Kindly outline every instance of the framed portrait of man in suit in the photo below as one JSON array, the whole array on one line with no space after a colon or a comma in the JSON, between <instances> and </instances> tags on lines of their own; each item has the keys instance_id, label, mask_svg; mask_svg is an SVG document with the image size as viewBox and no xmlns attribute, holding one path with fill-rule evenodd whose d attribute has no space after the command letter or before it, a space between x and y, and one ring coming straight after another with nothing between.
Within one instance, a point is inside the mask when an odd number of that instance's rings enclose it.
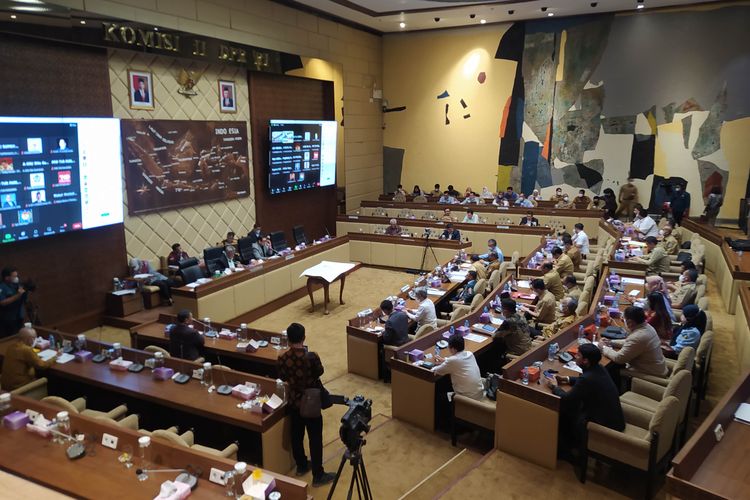
<instances>
[{"instance_id":1,"label":"framed portrait of man in suit","mask_svg":"<svg viewBox=\"0 0 750 500\"><path fill-rule=\"evenodd\" d=\"M147 71L129 70L128 75L130 109L147 110L154 110L153 80L152 73Z\"/></svg>"},{"instance_id":2,"label":"framed portrait of man in suit","mask_svg":"<svg viewBox=\"0 0 750 500\"><path fill-rule=\"evenodd\" d=\"M219 86L220 111L224 113L236 113L237 110L235 82L219 80L218 84Z\"/></svg>"}]
</instances>

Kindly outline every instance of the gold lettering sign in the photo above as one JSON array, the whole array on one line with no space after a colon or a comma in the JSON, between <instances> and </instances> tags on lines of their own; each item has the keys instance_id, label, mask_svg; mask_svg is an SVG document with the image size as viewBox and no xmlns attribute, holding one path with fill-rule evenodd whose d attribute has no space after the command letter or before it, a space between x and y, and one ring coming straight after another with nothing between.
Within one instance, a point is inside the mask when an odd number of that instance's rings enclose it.
<instances>
[{"instance_id":1,"label":"gold lettering sign","mask_svg":"<svg viewBox=\"0 0 750 500\"><path fill-rule=\"evenodd\" d=\"M194 39L193 42L193 49L192 54L195 56L206 57L206 43L204 40Z\"/></svg>"},{"instance_id":2,"label":"gold lettering sign","mask_svg":"<svg viewBox=\"0 0 750 500\"><path fill-rule=\"evenodd\" d=\"M134 29L128 26L121 26L119 32L120 30L120 36L123 42L131 45L135 44L136 40L136 33Z\"/></svg>"},{"instance_id":3,"label":"gold lettering sign","mask_svg":"<svg viewBox=\"0 0 750 500\"><path fill-rule=\"evenodd\" d=\"M268 53L264 52L257 51L253 51L253 64L257 70L261 70L269 67L269 57Z\"/></svg>"}]
</instances>

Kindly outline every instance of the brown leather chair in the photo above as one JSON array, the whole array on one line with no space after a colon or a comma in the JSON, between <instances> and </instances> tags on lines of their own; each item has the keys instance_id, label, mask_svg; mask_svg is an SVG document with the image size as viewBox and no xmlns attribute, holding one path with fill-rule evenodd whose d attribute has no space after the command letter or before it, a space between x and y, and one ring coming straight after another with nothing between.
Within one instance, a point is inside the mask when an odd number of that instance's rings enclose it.
<instances>
[{"instance_id":1,"label":"brown leather chair","mask_svg":"<svg viewBox=\"0 0 750 500\"><path fill-rule=\"evenodd\" d=\"M452 399L451 428L451 441L453 446L456 446L457 439L456 430L456 424L458 421L465 422L477 427L489 430L494 433L495 425L496 402L488 398L478 400L457 394L454 394Z\"/></svg>"},{"instance_id":2,"label":"brown leather chair","mask_svg":"<svg viewBox=\"0 0 750 500\"><path fill-rule=\"evenodd\" d=\"M176 445L187 447L191 449L200 451L224 458L228 458L235 461L237 458L238 444L232 443L222 450L217 449L204 446L194 443L194 435L191 430L179 435L169 430L156 430L151 433L152 438L162 439Z\"/></svg>"}]
</instances>

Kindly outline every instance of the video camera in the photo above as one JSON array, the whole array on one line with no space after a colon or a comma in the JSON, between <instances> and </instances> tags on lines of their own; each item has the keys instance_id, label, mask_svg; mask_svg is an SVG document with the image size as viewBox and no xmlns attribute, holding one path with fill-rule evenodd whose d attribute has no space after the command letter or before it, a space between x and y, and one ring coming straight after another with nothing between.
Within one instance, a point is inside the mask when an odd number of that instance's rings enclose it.
<instances>
[{"instance_id":1,"label":"video camera","mask_svg":"<svg viewBox=\"0 0 750 500\"><path fill-rule=\"evenodd\" d=\"M339 432L340 438L350 451L356 451L363 445L363 436L368 433L371 427L369 423L372 417L372 400L366 399L361 395L357 395L350 399L343 397L343 402L339 401L336 403L348 405L348 411L341 417L341 424Z\"/></svg>"}]
</instances>

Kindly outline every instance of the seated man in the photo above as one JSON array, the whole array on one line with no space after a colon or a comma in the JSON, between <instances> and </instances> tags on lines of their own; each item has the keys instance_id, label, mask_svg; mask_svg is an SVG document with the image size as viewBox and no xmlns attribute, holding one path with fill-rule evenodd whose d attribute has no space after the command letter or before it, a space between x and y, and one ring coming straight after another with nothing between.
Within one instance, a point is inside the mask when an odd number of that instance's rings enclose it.
<instances>
[{"instance_id":1,"label":"seated man","mask_svg":"<svg viewBox=\"0 0 750 500\"><path fill-rule=\"evenodd\" d=\"M574 233L572 237L573 244L580 250L581 255L588 255L590 250L589 249L589 239L588 235L584 231L584 226L580 223L576 223L574 227Z\"/></svg>"},{"instance_id":2,"label":"seated man","mask_svg":"<svg viewBox=\"0 0 750 500\"><path fill-rule=\"evenodd\" d=\"M665 272L669 272L671 259L663 247L658 245L658 241L656 237L652 236L648 236L645 240L646 246L649 252L647 256L643 257L635 257L630 260L633 262L647 264L646 275L659 275Z\"/></svg>"},{"instance_id":3,"label":"seated man","mask_svg":"<svg viewBox=\"0 0 750 500\"><path fill-rule=\"evenodd\" d=\"M398 224L397 219L393 218L389 220L389 226L386 227L385 232L386 235L397 236L401 234L401 229L399 225Z\"/></svg>"},{"instance_id":4,"label":"seated man","mask_svg":"<svg viewBox=\"0 0 750 500\"><path fill-rule=\"evenodd\" d=\"M555 208L560 209L570 209L575 208L574 204L567 193L565 193L560 201L559 201L555 204Z\"/></svg>"},{"instance_id":5,"label":"seated man","mask_svg":"<svg viewBox=\"0 0 750 500\"><path fill-rule=\"evenodd\" d=\"M150 261L144 259L132 258L130 261L130 271L133 276L140 275L151 275L140 280L146 285L155 286L159 288L161 298L165 300L170 305L174 304L171 295L171 287L179 283L169 279L162 274L156 271Z\"/></svg>"},{"instance_id":6,"label":"seated man","mask_svg":"<svg viewBox=\"0 0 750 500\"><path fill-rule=\"evenodd\" d=\"M517 207L528 208L532 208L536 206L531 199L526 197L524 193L520 192L522 193L518 193L518 196L513 205Z\"/></svg>"},{"instance_id":7,"label":"seated man","mask_svg":"<svg viewBox=\"0 0 750 500\"><path fill-rule=\"evenodd\" d=\"M632 226L635 231L637 237L642 240L649 236L658 236L658 227L655 221L648 214L642 205L637 204L634 208L634 219Z\"/></svg>"},{"instance_id":8,"label":"seated man","mask_svg":"<svg viewBox=\"0 0 750 500\"><path fill-rule=\"evenodd\" d=\"M484 263L480 259L476 254L471 256L472 265L472 269L476 272L479 279L486 279L488 276L486 267Z\"/></svg>"},{"instance_id":9,"label":"seated man","mask_svg":"<svg viewBox=\"0 0 750 500\"><path fill-rule=\"evenodd\" d=\"M579 270L582 262L582 255L579 248L573 244L572 238L569 236L564 236L562 241L564 246L565 253L571 260L573 264L575 272Z\"/></svg>"},{"instance_id":10,"label":"seated man","mask_svg":"<svg viewBox=\"0 0 750 500\"><path fill-rule=\"evenodd\" d=\"M437 326L437 318L434 304L428 297L427 291L425 287L420 287L415 290L415 297L419 304L417 309L406 309L406 313L409 319L416 322L409 328L414 331L425 325L430 325L436 328Z\"/></svg>"},{"instance_id":11,"label":"seated man","mask_svg":"<svg viewBox=\"0 0 750 500\"><path fill-rule=\"evenodd\" d=\"M605 210L606 208L606 202L603 198L598 196L594 196L592 202L590 206L590 209L595 210Z\"/></svg>"},{"instance_id":12,"label":"seated man","mask_svg":"<svg viewBox=\"0 0 750 500\"><path fill-rule=\"evenodd\" d=\"M259 261L267 259L275 254L270 239L269 235L263 235L259 240L252 244L252 255L254 260Z\"/></svg>"},{"instance_id":13,"label":"seated man","mask_svg":"<svg viewBox=\"0 0 750 500\"><path fill-rule=\"evenodd\" d=\"M477 193L471 192L466 195L466 196L462 202L460 203L461 205L482 204L484 203L483 199L478 196Z\"/></svg>"},{"instance_id":14,"label":"seated man","mask_svg":"<svg viewBox=\"0 0 750 500\"><path fill-rule=\"evenodd\" d=\"M221 245L225 246L232 245L236 245L237 243L236 235L233 231L229 231L227 234L226 238L221 242Z\"/></svg>"},{"instance_id":15,"label":"seated man","mask_svg":"<svg viewBox=\"0 0 750 500\"><path fill-rule=\"evenodd\" d=\"M262 227L260 224L256 223L253 226L252 230L249 232L248 237L250 241L251 244L255 243L261 238L262 234Z\"/></svg>"},{"instance_id":16,"label":"seated man","mask_svg":"<svg viewBox=\"0 0 750 500\"><path fill-rule=\"evenodd\" d=\"M517 193L515 193L513 187L511 186L507 186L506 190L507 191L503 193L503 197L509 202L509 204L513 205L518 197Z\"/></svg>"},{"instance_id":17,"label":"seated man","mask_svg":"<svg viewBox=\"0 0 750 500\"><path fill-rule=\"evenodd\" d=\"M575 271L575 267L573 262L571 258L567 254L563 252L563 249L559 247L555 247L551 252L554 260L554 268L558 273L561 279L566 275L571 274Z\"/></svg>"},{"instance_id":18,"label":"seated man","mask_svg":"<svg viewBox=\"0 0 750 500\"><path fill-rule=\"evenodd\" d=\"M674 337L670 343L663 343L662 348L665 356L669 358L676 359L681 351L686 347L698 348L702 333L700 327L700 316L702 312L698 306L694 304L689 304L683 308L681 316L680 327L676 329ZM705 319L703 319L703 328L705 331ZM706 313L703 313L704 318Z\"/></svg>"},{"instance_id":19,"label":"seated man","mask_svg":"<svg viewBox=\"0 0 750 500\"><path fill-rule=\"evenodd\" d=\"M555 204L563 200L563 193L562 188L558 187L557 189L556 187L555 193L554 195L550 197L550 201L555 202Z\"/></svg>"},{"instance_id":20,"label":"seated man","mask_svg":"<svg viewBox=\"0 0 750 500\"><path fill-rule=\"evenodd\" d=\"M169 333L169 351L171 356L193 361L201 356L200 352L204 345L204 337L198 331L194 329L192 324L193 318L191 312L185 308L177 313L177 322Z\"/></svg>"},{"instance_id":21,"label":"seated man","mask_svg":"<svg viewBox=\"0 0 750 500\"><path fill-rule=\"evenodd\" d=\"M537 323L551 323L555 321L556 305L555 296L547 289L543 280L538 277L531 282L531 287L532 291L536 296L534 303L530 305L522 304L520 310L527 314L527 319L534 319Z\"/></svg>"},{"instance_id":22,"label":"seated man","mask_svg":"<svg viewBox=\"0 0 750 500\"><path fill-rule=\"evenodd\" d=\"M562 299L559 310L560 310L561 316L552 323L543 327L541 332L544 338L549 338L555 335L575 322L577 318L576 315L576 310L578 306L578 300L567 297Z\"/></svg>"},{"instance_id":23,"label":"seated man","mask_svg":"<svg viewBox=\"0 0 750 500\"><path fill-rule=\"evenodd\" d=\"M181 249L181 245L178 243L174 243L171 248L172 248L172 252L168 255L167 260L169 266L179 266L179 262L189 258L189 255Z\"/></svg>"},{"instance_id":24,"label":"seated man","mask_svg":"<svg viewBox=\"0 0 750 500\"><path fill-rule=\"evenodd\" d=\"M580 189L578 195L574 198L573 203L575 208L582 209L588 209L589 205L590 205L592 200L586 194L584 189Z\"/></svg>"},{"instance_id":25,"label":"seated man","mask_svg":"<svg viewBox=\"0 0 750 500\"><path fill-rule=\"evenodd\" d=\"M580 287L578 286L577 281L574 275L570 274L563 278L563 286L565 289L565 297L569 297L579 301L582 291Z\"/></svg>"},{"instance_id":26,"label":"seated man","mask_svg":"<svg viewBox=\"0 0 750 500\"><path fill-rule=\"evenodd\" d=\"M668 255L677 255L680 249L680 246L678 242L673 233L674 228L671 224L667 224L661 229L662 235L662 239L660 244Z\"/></svg>"},{"instance_id":27,"label":"seated man","mask_svg":"<svg viewBox=\"0 0 750 500\"><path fill-rule=\"evenodd\" d=\"M679 282L674 284L667 284L668 288L672 290L670 294L672 308L681 309L695 301L696 282L699 275L697 269L691 268L684 271Z\"/></svg>"},{"instance_id":28,"label":"seated man","mask_svg":"<svg viewBox=\"0 0 750 500\"><path fill-rule=\"evenodd\" d=\"M534 217L532 211L528 211L526 216L522 218L519 224L519 225L523 226L527 226L534 227L539 226L539 222L537 218Z\"/></svg>"},{"instance_id":29,"label":"seated man","mask_svg":"<svg viewBox=\"0 0 750 500\"><path fill-rule=\"evenodd\" d=\"M460 289L456 293L454 301L461 304L467 305L471 304L471 302L475 294L475 286L478 280L478 276L476 270L472 269L467 272L467 280L464 286Z\"/></svg>"},{"instance_id":30,"label":"seated man","mask_svg":"<svg viewBox=\"0 0 750 500\"><path fill-rule=\"evenodd\" d=\"M486 271L488 277L490 277L494 271L500 269L501 262L498 257L498 254L493 252L489 254L486 260L487 264Z\"/></svg>"},{"instance_id":31,"label":"seated man","mask_svg":"<svg viewBox=\"0 0 750 500\"><path fill-rule=\"evenodd\" d=\"M440 220L444 222L452 222L453 220L452 214L450 208L445 208L442 216Z\"/></svg>"},{"instance_id":32,"label":"seated man","mask_svg":"<svg viewBox=\"0 0 750 500\"><path fill-rule=\"evenodd\" d=\"M566 459L572 457L571 448L578 449L585 444L587 422L593 422L617 431L623 431L625 427L624 415L619 398L618 389L607 372L600 364L602 353L594 344L588 343L580 346L575 357L576 364L583 370L579 377L562 376L558 375L545 379L554 394L561 398L559 438L560 455ZM561 389L558 385L572 385L571 390L567 391Z\"/></svg>"},{"instance_id":33,"label":"seated man","mask_svg":"<svg viewBox=\"0 0 750 500\"><path fill-rule=\"evenodd\" d=\"M467 209L466 214L462 221L464 223L479 223L479 218L474 212L472 209Z\"/></svg>"},{"instance_id":34,"label":"seated man","mask_svg":"<svg viewBox=\"0 0 750 500\"><path fill-rule=\"evenodd\" d=\"M460 236L460 231L453 228L453 223L449 223L445 225L445 229L439 239L449 240L453 240L460 241L461 237Z\"/></svg>"},{"instance_id":35,"label":"seated man","mask_svg":"<svg viewBox=\"0 0 750 500\"><path fill-rule=\"evenodd\" d=\"M517 312L517 305L515 301L511 299L501 299L501 309L504 320L494 335L494 339L500 339L504 345L503 352L515 355L522 355L531 348L531 341L530 328L525 318Z\"/></svg>"},{"instance_id":36,"label":"seated man","mask_svg":"<svg viewBox=\"0 0 750 500\"><path fill-rule=\"evenodd\" d=\"M458 201L455 197L451 195L446 192L439 198L438 203L441 204L458 204Z\"/></svg>"},{"instance_id":37,"label":"seated man","mask_svg":"<svg viewBox=\"0 0 750 500\"><path fill-rule=\"evenodd\" d=\"M620 371L627 366L627 370L636 370L642 373L663 377L667 375L667 366L661 348L661 341L655 329L646 322L645 312L642 308L634 306L628 306L624 312L625 327L629 333L625 339L608 341L607 339L603 339L604 346L602 354L612 361L607 367L617 387L621 387Z\"/></svg>"},{"instance_id":38,"label":"seated man","mask_svg":"<svg viewBox=\"0 0 750 500\"><path fill-rule=\"evenodd\" d=\"M557 300L561 300L564 296L564 289L560 275L553 267L553 262L545 261L540 267L544 274L542 277L545 287L552 295Z\"/></svg>"},{"instance_id":39,"label":"seated man","mask_svg":"<svg viewBox=\"0 0 750 500\"><path fill-rule=\"evenodd\" d=\"M499 261L504 261L504 256L502 251L497 245L496 240L491 238L487 241L488 247L487 252L479 255L480 259L487 260L490 254L495 253Z\"/></svg>"},{"instance_id":40,"label":"seated man","mask_svg":"<svg viewBox=\"0 0 750 500\"><path fill-rule=\"evenodd\" d=\"M435 197L439 197L442 195L442 191L440 188L440 184L435 184L434 187L433 191L430 192L429 195Z\"/></svg>"},{"instance_id":41,"label":"seated man","mask_svg":"<svg viewBox=\"0 0 750 500\"><path fill-rule=\"evenodd\" d=\"M454 393L477 400L484 399L484 390L478 365L473 353L469 351L465 351L465 342L463 336L459 334L454 334L448 340L448 350L450 354L446 359L438 355L435 359L437 365L432 368L433 372L439 375L450 375Z\"/></svg>"},{"instance_id":42,"label":"seated man","mask_svg":"<svg viewBox=\"0 0 750 500\"><path fill-rule=\"evenodd\" d=\"M36 331L32 328L24 327L19 330L18 338L10 343L5 351L0 382L2 386L3 391L12 391L36 379L36 369L46 369L54 365L56 356L46 361L42 360L34 351L32 347L37 336Z\"/></svg>"},{"instance_id":43,"label":"seated man","mask_svg":"<svg viewBox=\"0 0 750 500\"><path fill-rule=\"evenodd\" d=\"M14 267L11 266L2 268L2 279L0 282L0 338L8 337L17 333L23 324L24 318L25 305L29 293L21 283L18 274L18 270Z\"/></svg>"},{"instance_id":44,"label":"seated man","mask_svg":"<svg viewBox=\"0 0 750 500\"><path fill-rule=\"evenodd\" d=\"M235 247L231 245L227 245L222 255L219 260L219 263L223 270L229 269L233 272L244 268L240 261L240 258L236 251Z\"/></svg>"},{"instance_id":45,"label":"seated man","mask_svg":"<svg viewBox=\"0 0 750 500\"><path fill-rule=\"evenodd\" d=\"M407 192L406 191L401 184L399 184L394 194L399 194L405 196L407 196Z\"/></svg>"},{"instance_id":46,"label":"seated man","mask_svg":"<svg viewBox=\"0 0 750 500\"><path fill-rule=\"evenodd\" d=\"M455 189L453 185L448 185L447 188L446 193L455 198L459 197L461 194Z\"/></svg>"},{"instance_id":47,"label":"seated man","mask_svg":"<svg viewBox=\"0 0 750 500\"><path fill-rule=\"evenodd\" d=\"M402 311L394 311L393 304L390 300L383 300L380 305L380 309L387 317L385 328L383 335L383 344L388 345L399 346L409 342L408 331L408 316Z\"/></svg>"}]
</instances>

